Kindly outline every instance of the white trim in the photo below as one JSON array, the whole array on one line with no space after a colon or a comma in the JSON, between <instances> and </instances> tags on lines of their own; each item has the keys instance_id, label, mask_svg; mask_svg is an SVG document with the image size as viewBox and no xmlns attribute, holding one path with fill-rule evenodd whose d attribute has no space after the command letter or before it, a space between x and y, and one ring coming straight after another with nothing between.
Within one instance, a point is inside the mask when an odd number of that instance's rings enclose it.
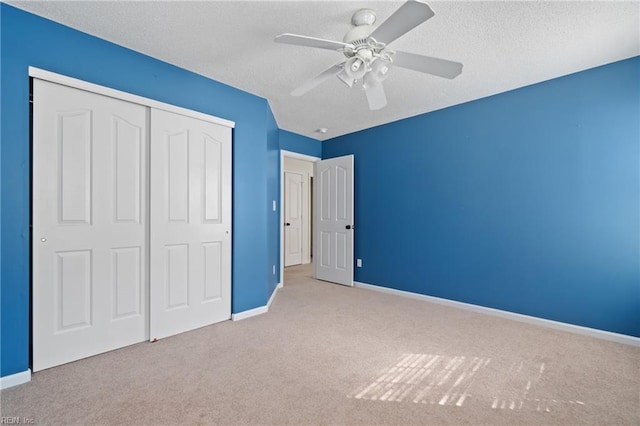
<instances>
[{"instance_id":1,"label":"white trim","mask_svg":"<svg viewBox=\"0 0 640 426\"><path fill-rule=\"evenodd\" d=\"M282 284L280 283L278 283L275 288L266 306L267 306L267 310L269 309L272 303L275 298L276 294L281 287L282 289Z\"/></svg>"},{"instance_id":2,"label":"white trim","mask_svg":"<svg viewBox=\"0 0 640 426\"><path fill-rule=\"evenodd\" d=\"M23 384L31 381L31 369L24 370L26 371L2 377L0 377L0 389L6 389L15 386Z\"/></svg>"},{"instance_id":3,"label":"white trim","mask_svg":"<svg viewBox=\"0 0 640 426\"><path fill-rule=\"evenodd\" d=\"M232 321L237 321L249 318L255 316L267 313L269 308L273 301L278 290L283 287L283 283L281 282L276 285L276 286L267 304L264 306L240 312L232 315L231 317Z\"/></svg>"},{"instance_id":4,"label":"white trim","mask_svg":"<svg viewBox=\"0 0 640 426\"><path fill-rule=\"evenodd\" d=\"M280 203L279 201L280 216L280 284L284 285L284 226L282 225L284 222L284 169L283 165L285 157L314 162L322 160L320 159L322 158L280 149L280 161L279 165L280 169ZM313 232L312 228L309 232Z\"/></svg>"},{"instance_id":5,"label":"white trim","mask_svg":"<svg viewBox=\"0 0 640 426\"><path fill-rule=\"evenodd\" d=\"M299 153L281 149L280 152L281 152L281 156L283 155L287 157L302 160L313 162L321 160L321 158Z\"/></svg>"},{"instance_id":6,"label":"white trim","mask_svg":"<svg viewBox=\"0 0 640 426\"><path fill-rule=\"evenodd\" d=\"M198 119L231 128L235 128L235 122L188 109L176 106L151 99L95 84L30 66L28 69L29 76L35 78L106 96L174 113Z\"/></svg>"},{"instance_id":7,"label":"white trim","mask_svg":"<svg viewBox=\"0 0 640 426\"><path fill-rule=\"evenodd\" d=\"M640 338L632 336L565 323L531 316L506 311L487 307L430 296L369 284L358 282L354 282L355 287L381 292L433 303L479 313L517 321L554 329L573 333L633 346L640 347Z\"/></svg>"},{"instance_id":8,"label":"white trim","mask_svg":"<svg viewBox=\"0 0 640 426\"><path fill-rule=\"evenodd\" d=\"M232 315L231 317L232 321L237 321L249 318L255 316L263 314L268 312L268 306L264 305L266 306L263 306L248 310L233 314Z\"/></svg>"}]
</instances>

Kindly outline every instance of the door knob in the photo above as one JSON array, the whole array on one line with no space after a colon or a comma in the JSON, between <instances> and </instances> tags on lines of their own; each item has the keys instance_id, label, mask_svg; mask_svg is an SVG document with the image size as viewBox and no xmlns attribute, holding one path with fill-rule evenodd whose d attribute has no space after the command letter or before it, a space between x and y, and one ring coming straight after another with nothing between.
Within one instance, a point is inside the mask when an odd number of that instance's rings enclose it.
<instances>
[{"instance_id":1,"label":"door knob","mask_svg":"<svg viewBox=\"0 0 640 426\"><path fill-rule=\"evenodd\" d=\"M290 226L290 223L286 222L288 223L285 223L285 226Z\"/></svg>"},{"instance_id":2,"label":"door knob","mask_svg":"<svg viewBox=\"0 0 640 426\"><path fill-rule=\"evenodd\" d=\"M352 228L351 227L350 225L346 225L345 228L346 229L348 230Z\"/></svg>"}]
</instances>

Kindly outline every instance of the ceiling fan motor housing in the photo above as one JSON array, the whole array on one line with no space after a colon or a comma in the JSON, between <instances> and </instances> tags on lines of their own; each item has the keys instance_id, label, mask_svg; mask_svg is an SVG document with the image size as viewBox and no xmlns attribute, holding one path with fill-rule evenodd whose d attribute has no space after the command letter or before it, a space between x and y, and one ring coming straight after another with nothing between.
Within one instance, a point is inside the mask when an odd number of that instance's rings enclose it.
<instances>
[{"instance_id":1,"label":"ceiling fan motor housing","mask_svg":"<svg viewBox=\"0 0 640 426\"><path fill-rule=\"evenodd\" d=\"M368 44L367 40L369 36L373 31L374 27L373 26L376 20L376 13L371 9L360 9L353 14L351 22L354 26L351 30L347 32L343 38L344 42L352 45L356 48L352 51L344 51L345 56L350 57L354 56L358 49Z\"/></svg>"},{"instance_id":2,"label":"ceiling fan motor housing","mask_svg":"<svg viewBox=\"0 0 640 426\"><path fill-rule=\"evenodd\" d=\"M343 42L351 44L355 47L354 51L363 46L367 46L367 39L374 29L372 25L361 25L353 28L348 32L344 35ZM345 55L349 57L353 56L354 52L345 51Z\"/></svg>"}]
</instances>

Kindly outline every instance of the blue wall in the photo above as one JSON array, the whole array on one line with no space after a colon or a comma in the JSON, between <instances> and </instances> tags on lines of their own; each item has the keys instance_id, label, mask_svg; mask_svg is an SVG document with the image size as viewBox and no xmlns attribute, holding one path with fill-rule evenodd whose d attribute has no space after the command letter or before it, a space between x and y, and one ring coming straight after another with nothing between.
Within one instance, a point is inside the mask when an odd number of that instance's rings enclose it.
<instances>
[{"instance_id":1,"label":"blue wall","mask_svg":"<svg viewBox=\"0 0 640 426\"><path fill-rule=\"evenodd\" d=\"M4 376L26 370L29 362L29 210L30 165L29 154L29 88L28 65L235 121L233 152L233 313L265 305L271 276L270 258L274 243L270 221L270 203L267 210L268 190L273 192L273 159L267 155L273 148L274 122L266 100L132 51L19 10L2 3L0 7L1 51L0 58L1 122L1 194L2 248L0 333L0 375Z\"/></svg>"},{"instance_id":2,"label":"blue wall","mask_svg":"<svg viewBox=\"0 0 640 426\"><path fill-rule=\"evenodd\" d=\"M280 149L298 153L320 158L322 157L322 142L305 136L300 135L284 130L279 130L279 143Z\"/></svg>"},{"instance_id":3,"label":"blue wall","mask_svg":"<svg viewBox=\"0 0 640 426\"><path fill-rule=\"evenodd\" d=\"M639 247L640 193L640 57L630 59L480 100L329 140L323 143L323 158L355 153L355 254L363 260L363 268L356 268L355 280L364 282L640 337L640 251Z\"/></svg>"}]
</instances>

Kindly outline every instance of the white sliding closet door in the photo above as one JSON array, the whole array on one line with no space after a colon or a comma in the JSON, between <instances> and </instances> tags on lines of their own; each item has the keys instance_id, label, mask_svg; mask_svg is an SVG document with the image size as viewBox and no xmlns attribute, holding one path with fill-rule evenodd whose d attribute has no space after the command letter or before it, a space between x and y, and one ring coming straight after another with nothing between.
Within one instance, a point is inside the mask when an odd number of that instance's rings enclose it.
<instances>
[{"instance_id":1,"label":"white sliding closet door","mask_svg":"<svg viewBox=\"0 0 640 426\"><path fill-rule=\"evenodd\" d=\"M34 84L33 155L33 239L32 243L33 279L33 371L40 370L142 341L148 338L148 314L146 264L146 160L148 109L143 106L36 79Z\"/></svg>"},{"instance_id":2,"label":"white sliding closet door","mask_svg":"<svg viewBox=\"0 0 640 426\"><path fill-rule=\"evenodd\" d=\"M150 211L151 230L150 241L150 261L151 313L150 336L153 340L229 319L231 312L231 128L169 112L151 109L151 139L150 156L151 170Z\"/></svg>"}]
</instances>

